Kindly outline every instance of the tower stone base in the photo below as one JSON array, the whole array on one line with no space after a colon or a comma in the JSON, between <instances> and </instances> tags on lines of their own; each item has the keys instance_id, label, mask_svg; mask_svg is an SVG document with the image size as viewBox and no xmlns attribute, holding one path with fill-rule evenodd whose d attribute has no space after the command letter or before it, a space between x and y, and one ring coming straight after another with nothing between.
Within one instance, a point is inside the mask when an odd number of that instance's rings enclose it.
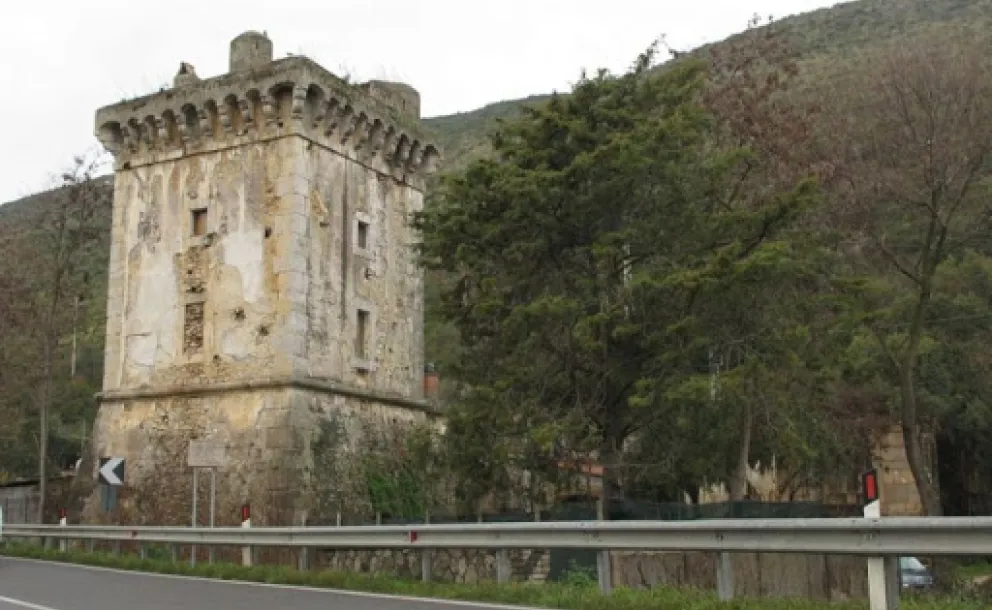
<instances>
[{"instance_id":1,"label":"tower stone base","mask_svg":"<svg viewBox=\"0 0 992 610\"><path fill-rule=\"evenodd\" d=\"M194 392L151 392L126 398L108 398L101 408L94 438L94 457L125 457L127 483L119 492L119 507L109 515L102 512L98 493L91 496L84 510L84 519L91 522L110 521L133 524L184 525L191 523L193 472L187 462L190 440L205 440L224 449L226 464L216 470L216 512L218 524L238 525L241 505L251 504L253 523L273 525L295 525L314 515L322 498L332 495L357 511L365 504L358 470L347 480L330 481L320 469L323 462L314 452L330 453L344 465L361 462L369 445L368 430L411 428L430 423L429 414L406 405L390 404L357 393L341 394L332 385L315 382L282 383L262 381L247 387L217 387ZM210 471L203 469L199 478L199 524L208 524Z\"/></svg>"}]
</instances>

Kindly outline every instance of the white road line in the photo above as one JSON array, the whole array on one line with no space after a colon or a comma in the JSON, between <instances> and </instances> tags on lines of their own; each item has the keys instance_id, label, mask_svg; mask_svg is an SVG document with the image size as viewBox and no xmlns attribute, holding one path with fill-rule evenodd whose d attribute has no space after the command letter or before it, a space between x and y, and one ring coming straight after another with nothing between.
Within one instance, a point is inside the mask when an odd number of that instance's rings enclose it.
<instances>
[{"instance_id":1,"label":"white road line","mask_svg":"<svg viewBox=\"0 0 992 610\"><path fill-rule=\"evenodd\" d=\"M4 603L16 606L30 610L57 610L57 609L50 607L3 596L0 596L0 603Z\"/></svg>"},{"instance_id":2,"label":"white road line","mask_svg":"<svg viewBox=\"0 0 992 610\"><path fill-rule=\"evenodd\" d=\"M43 564L49 566L56 566L129 575L136 575L167 579L199 581L220 584L229 584L315 593L319 593L375 599L391 600L414 603L430 603L482 610L547 610L549 609L529 606L502 604L435 598L374 593L341 589L288 585L237 580L212 578L131 570L127 570L56 561L22 558L0 555L3 560ZM31 610L58 610L58 609L41 606L24 605ZM0 596L0 601L5 600Z\"/></svg>"}]
</instances>

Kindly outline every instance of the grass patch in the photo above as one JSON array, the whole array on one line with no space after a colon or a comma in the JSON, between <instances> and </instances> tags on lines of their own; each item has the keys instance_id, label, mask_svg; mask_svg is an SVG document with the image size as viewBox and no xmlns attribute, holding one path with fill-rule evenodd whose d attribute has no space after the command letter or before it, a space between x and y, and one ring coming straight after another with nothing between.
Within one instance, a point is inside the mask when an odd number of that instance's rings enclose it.
<instances>
[{"instance_id":1,"label":"grass patch","mask_svg":"<svg viewBox=\"0 0 992 610\"><path fill-rule=\"evenodd\" d=\"M487 602L575 610L867 610L867 601L835 603L789 599L739 599L722 603L710 592L675 588L633 589L617 589L607 597L600 593L594 580L587 575L579 574L564 583L532 584L484 584L426 583L385 574L372 575L329 571L300 571L290 567L268 565L248 567L230 563L200 564L193 567L187 562L174 562L158 553L146 559L137 556L75 550L63 552L33 544L8 542L0 551L2 555L146 572L194 576L224 580L293 585L443 599ZM905 600L903 606L912 610L976 610L989 608L988 601L957 596L941 598L914 598Z\"/></svg>"}]
</instances>

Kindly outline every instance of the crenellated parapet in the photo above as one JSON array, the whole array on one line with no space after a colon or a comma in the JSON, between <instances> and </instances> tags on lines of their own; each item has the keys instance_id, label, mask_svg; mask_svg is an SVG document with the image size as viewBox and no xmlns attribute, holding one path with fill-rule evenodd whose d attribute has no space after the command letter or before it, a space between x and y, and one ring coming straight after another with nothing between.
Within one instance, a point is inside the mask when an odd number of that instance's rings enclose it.
<instances>
[{"instance_id":1,"label":"crenellated parapet","mask_svg":"<svg viewBox=\"0 0 992 610\"><path fill-rule=\"evenodd\" d=\"M204 80L192 78L177 79L175 88L102 108L96 115L96 136L115 157L119 167L132 167L187 155L243 145L247 143L297 135L373 169L402 181L422 177L434 171L440 159L440 151L427 137L410 108L398 108L385 102L390 98L375 94L366 86L351 86L305 57L290 57ZM192 67L184 63L180 71L191 75Z\"/></svg>"}]
</instances>

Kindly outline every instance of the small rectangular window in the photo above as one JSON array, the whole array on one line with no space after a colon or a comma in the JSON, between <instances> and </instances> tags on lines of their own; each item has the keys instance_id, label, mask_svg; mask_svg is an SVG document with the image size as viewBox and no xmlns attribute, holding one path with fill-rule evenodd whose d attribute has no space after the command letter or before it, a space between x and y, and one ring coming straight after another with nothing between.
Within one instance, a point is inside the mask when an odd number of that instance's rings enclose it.
<instances>
[{"instance_id":1,"label":"small rectangular window","mask_svg":"<svg viewBox=\"0 0 992 610\"><path fill-rule=\"evenodd\" d=\"M201 236L206 234L207 230L207 209L198 209L192 211L192 234L195 236Z\"/></svg>"},{"instance_id":2,"label":"small rectangular window","mask_svg":"<svg viewBox=\"0 0 992 610\"><path fill-rule=\"evenodd\" d=\"M368 311L362 310L357 310L356 323L355 352L357 357L363 359L367 358L367 337L370 315Z\"/></svg>"},{"instance_id":3,"label":"small rectangular window","mask_svg":"<svg viewBox=\"0 0 992 610\"><path fill-rule=\"evenodd\" d=\"M357 247L361 249L368 249L369 233L369 223L362 221L358 221L357 228Z\"/></svg>"}]
</instances>

